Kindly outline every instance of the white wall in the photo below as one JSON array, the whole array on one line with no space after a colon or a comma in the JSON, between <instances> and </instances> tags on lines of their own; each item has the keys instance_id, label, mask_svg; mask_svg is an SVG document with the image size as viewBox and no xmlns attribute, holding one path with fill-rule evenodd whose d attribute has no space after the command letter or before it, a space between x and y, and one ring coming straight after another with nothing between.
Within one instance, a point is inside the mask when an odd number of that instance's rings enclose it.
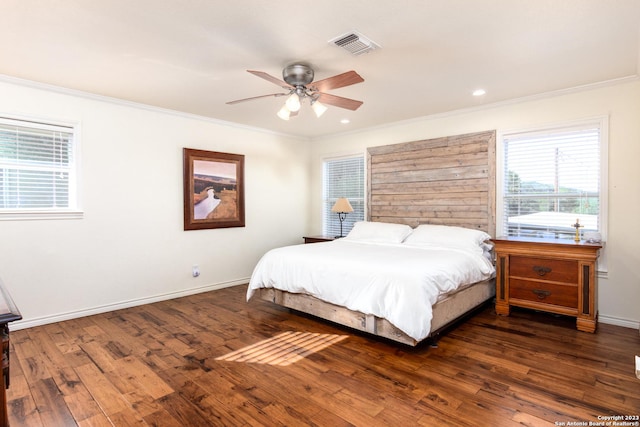
<instances>
[{"instance_id":1,"label":"white wall","mask_svg":"<svg viewBox=\"0 0 640 427\"><path fill-rule=\"evenodd\" d=\"M245 282L259 257L269 248L300 242L305 233L321 233L321 158L363 151L368 147L492 129L501 131L604 115L609 115L609 216L607 249L608 275L599 279L600 320L637 328L640 321L640 242L640 224L635 213L640 212L640 82L636 81L576 92L491 106L475 110L419 119L354 133L308 141L171 113L0 81L0 113L80 122L82 127L82 199L85 219L72 220L0 221L0 275L22 313L25 320L11 324L14 329ZM182 230L182 147L245 154L246 228L187 231ZM198 264L203 272L199 278L191 278L191 265Z\"/></svg>"},{"instance_id":2,"label":"white wall","mask_svg":"<svg viewBox=\"0 0 640 427\"><path fill-rule=\"evenodd\" d=\"M354 133L322 138L313 141L311 151L311 186L310 233L321 233L321 199L322 195L321 174L322 157L346 153L363 152L369 147L494 129L501 132L606 115L609 119L608 234L606 245L606 253L608 273L599 277L599 307L600 321L637 328L640 323L640 223L637 215L640 209L640 81L636 80L605 86L526 99L410 121Z\"/></svg>"},{"instance_id":3,"label":"white wall","mask_svg":"<svg viewBox=\"0 0 640 427\"><path fill-rule=\"evenodd\" d=\"M14 329L235 284L246 283L259 257L269 248L300 242L308 224L308 141L173 113L51 90L14 84L0 81L0 113L81 122L82 194L83 219L69 220L0 221L0 275L22 314L24 320L11 324ZM245 194L246 228L183 231L182 147L245 154ZM190 277L193 264L200 265L201 277Z\"/></svg>"}]
</instances>

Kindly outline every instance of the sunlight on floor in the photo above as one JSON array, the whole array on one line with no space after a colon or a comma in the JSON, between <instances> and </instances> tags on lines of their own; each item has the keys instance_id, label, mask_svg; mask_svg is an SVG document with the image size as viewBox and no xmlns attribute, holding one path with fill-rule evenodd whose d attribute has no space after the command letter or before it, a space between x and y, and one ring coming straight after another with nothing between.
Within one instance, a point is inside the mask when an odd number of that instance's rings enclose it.
<instances>
[{"instance_id":1,"label":"sunlight on floor","mask_svg":"<svg viewBox=\"0 0 640 427\"><path fill-rule=\"evenodd\" d=\"M298 361L311 354L319 351L347 338L349 335L340 335L296 332L285 332L274 337L235 351L215 359L216 360L252 363L258 363L282 366L288 366Z\"/></svg>"}]
</instances>

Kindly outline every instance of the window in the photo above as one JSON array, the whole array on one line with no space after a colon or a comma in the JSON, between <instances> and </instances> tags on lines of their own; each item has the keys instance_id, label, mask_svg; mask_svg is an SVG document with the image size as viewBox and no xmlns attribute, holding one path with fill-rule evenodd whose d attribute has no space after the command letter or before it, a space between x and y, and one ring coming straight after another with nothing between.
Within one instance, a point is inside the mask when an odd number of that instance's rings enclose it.
<instances>
[{"instance_id":1,"label":"window","mask_svg":"<svg viewBox=\"0 0 640 427\"><path fill-rule=\"evenodd\" d=\"M11 118L0 117L0 219L23 219L49 217L61 217L66 218L78 216L77 183L76 128L72 125L50 124Z\"/></svg>"},{"instance_id":2,"label":"window","mask_svg":"<svg viewBox=\"0 0 640 427\"><path fill-rule=\"evenodd\" d=\"M603 214L606 210L606 190L604 194L606 171L606 120L602 119L559 127L523 132L516 132L503 135L502 144L502 175L501 179L502 205L502 235L569 239L575 237L575 229L571 226L578 220L583 227L580 232L590 231L599 232L604 239Z\"/></svg>"},{"instance_id":3,"label":"window","mask_svg":"<svg viewBox=\"0 0 640 427\"><path fill-rule=\"evenodd\" d=\"M343 226L343 235L347 235L355 222L364 220L365 191L364 178L364 155L324 160L323 167L323 234L330 236L340 236L340 222L336 213L330 211L338 198L344 197L348 199L355 212L347 214Z\"/></svg>"}]
</instances>

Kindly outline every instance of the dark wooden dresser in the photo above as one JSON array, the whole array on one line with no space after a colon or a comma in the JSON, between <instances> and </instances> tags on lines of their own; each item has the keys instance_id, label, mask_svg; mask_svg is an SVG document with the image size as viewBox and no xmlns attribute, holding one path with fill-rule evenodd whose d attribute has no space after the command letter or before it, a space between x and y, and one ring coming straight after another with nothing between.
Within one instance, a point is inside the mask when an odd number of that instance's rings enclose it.
<instances>
[{"instance_id":1,"label":"dark wooden dresser","mask_svg":"<svg viewBox=\"0 0 640 427\"><path fill-rule=\"evenodd\" d=\"M577 330L595 332L597 324L597 279L596 262L602 245L568 240L506 237L493 239L496 256L496 312L500 315L510 315L510 306L516 306L576 317Z\"/></svg>"},{"instance_id":2,"label":"dark wooden dresser","mask_svg":"<svg viewBox=\"0 0 640 427\"><path fill-rule=\"evenodd\" d=\"M15 321L20 320L22 317L20 313L6 289L2 281L0 279L0 332L2 339L2 359L1 380L3 385L0 388L0 400L0 425L4 427L9 425L8 420L7 402L6 395L6 389L9 387L10 379L9 365L10 359L9 323Z\"/></svg>"}]
</instances>

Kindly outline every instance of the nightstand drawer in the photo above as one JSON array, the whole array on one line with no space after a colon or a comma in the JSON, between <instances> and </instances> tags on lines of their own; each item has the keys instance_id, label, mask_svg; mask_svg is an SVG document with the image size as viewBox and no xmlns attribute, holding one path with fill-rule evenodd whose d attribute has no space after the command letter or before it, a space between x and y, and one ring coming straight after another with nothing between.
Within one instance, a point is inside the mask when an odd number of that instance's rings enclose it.
<instances>
[{"instance_id":1,"label":"nightstand drawer","mask_svg":"<svg viewBox=\"0 0 640 427\"><path fill-rule=\"evenodd\" d=\"M511 278L509 296L512 299L520 299L539 303L550 304L572 308L578 308L578 288L577 284L572 285L554 284L541 281L533 281Z\"/></svg>"},{"instance_id":2,"label":"nightstand drawer","mask_svg":"<svg viewBox=\"0 0 640 427\"><path fill-rule=\"evenodd\" d=\"M577 284L578 280L578 262L574 260L550 259L512 255L509 260L510 275L518 277L569 283Z\"/></svg>"}]
</instances>

